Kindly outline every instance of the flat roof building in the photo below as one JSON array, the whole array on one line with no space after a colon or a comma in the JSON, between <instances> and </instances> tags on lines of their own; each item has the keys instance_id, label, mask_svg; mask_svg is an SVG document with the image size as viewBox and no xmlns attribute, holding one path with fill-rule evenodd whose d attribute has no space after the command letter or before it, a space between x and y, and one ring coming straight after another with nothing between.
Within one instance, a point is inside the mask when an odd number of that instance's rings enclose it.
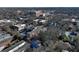
<instances>
[{"instance_id":1,"label":"flat roof building","mask_svg":"<svg viewBox=\"0 0 79 59\"><path fill-rule=\"evenodd\" d=\"M8 45L11 41L13 37L11 36L9 35L11 34L1 33L0 34L0 49L1 51L3 47L4 48L8 46Z\"/></svg>"}]
</instances>

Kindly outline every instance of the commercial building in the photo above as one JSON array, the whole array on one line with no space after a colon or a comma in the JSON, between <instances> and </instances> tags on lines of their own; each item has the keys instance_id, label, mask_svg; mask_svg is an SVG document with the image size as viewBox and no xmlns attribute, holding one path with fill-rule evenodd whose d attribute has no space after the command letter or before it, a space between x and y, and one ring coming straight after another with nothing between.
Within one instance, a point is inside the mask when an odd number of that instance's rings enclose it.
<instances>
[{"instance_id":1,"label":"commercial building","mask_svg":"<svg viewBox=\"0 0 79 59\"><path fill-rule=\"evenodd\" d=\"M9 45L13 37L11 36L9 35L11 34L1 33L0 34L0 50L1 50L6 47L8 46L8 43Z\"/></svg>"},{"instance_id":2,"label":"commercial building","mask_svg":"<svg viewBox=\"0 0 79 59\"><path fill-rule=\"evenodd\" d=\"M37 10L39 11L36 11L36 17L38 17L42 15L43 17L43 12L41 10Z\"/></svg>"}]
</instances>

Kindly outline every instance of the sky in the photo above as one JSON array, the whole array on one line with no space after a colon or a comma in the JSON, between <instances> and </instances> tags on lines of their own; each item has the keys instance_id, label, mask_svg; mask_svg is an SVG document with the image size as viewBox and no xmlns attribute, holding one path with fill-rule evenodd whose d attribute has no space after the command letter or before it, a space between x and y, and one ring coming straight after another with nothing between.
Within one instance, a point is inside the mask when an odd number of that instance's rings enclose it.
<instances>
[{"instance_id":1,"label":"sky","mask_svg":"<svg viewBox=\"0 0 79 59\"><path fill-rule=\"evenodd\" d=\"M79 7L79 0L0 0L0 7Z\"/></svg>"}]
</instances>

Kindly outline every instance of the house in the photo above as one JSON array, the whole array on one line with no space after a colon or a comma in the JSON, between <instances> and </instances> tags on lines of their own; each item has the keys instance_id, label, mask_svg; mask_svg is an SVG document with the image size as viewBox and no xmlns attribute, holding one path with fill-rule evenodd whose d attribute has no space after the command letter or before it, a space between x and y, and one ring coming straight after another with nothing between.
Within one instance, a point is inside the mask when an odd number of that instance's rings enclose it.
<instances>
[{"instance_id":1,"label":"house","mask_svg":"<svg viewBox=\"0 0 79 59\"><path fill-rule=\"evenodd\" d=\"M70 21L75 22L76 22L76 19L73 19Z\"/></svg>"},{"instance_id":2,"label":"house","mask_svg":"<svg viewBox=\"0 0 79 59\"><path fill-rule=\"evenodd\" d=\"M39 23L44 24L48 23L47 22L47 20L43 20L43 19L39 21Z\"/></svg>"},{"instance_id":3,"label":"house","mask_svg":"<svg viewBox=\"0 0 79 59\"><path fill-rule=\"evenodd\" d=\"M40 19L37 19L33 20L34 24L37 25L39 23Z\"/></svg>"},{"instance_id":4,"label":"house","mask_svg":"<svg viewBox=\"0 0 79 59\"><path fill-rule=\"evenodd\" d=\"M4 20L0 20L0 23L5 22L3 23L7 23L11 22L11 20L3 19Z\"/></svg>"},{"instance_id":5,"label":"house","mask_svg":"<svg viewBox=\"0 0 79 59\"><path fill-rule=\"evenodd\" d=\"M14 26L17 26L19 31L25 28L26 24L18 24Z\"/></svg>"}]
</instances>

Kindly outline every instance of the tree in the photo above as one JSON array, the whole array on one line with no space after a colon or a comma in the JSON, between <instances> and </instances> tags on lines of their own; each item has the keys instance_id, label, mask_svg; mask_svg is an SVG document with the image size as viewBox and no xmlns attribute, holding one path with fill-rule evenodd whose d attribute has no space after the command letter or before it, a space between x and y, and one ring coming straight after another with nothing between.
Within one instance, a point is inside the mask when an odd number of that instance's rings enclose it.
<instances>
[{"instance_id":1,"label":"tree","mask_svg":"<svg viewBox=\"0 0 79 59\"><path fill-rule=\"evenodd\" d=\"M46 50L46 51L53 51L53 49L54 45L58 39L57 35L58 37L58 32L55 30L51 28L46 31L47 32L42 32L42 30L39 34L39 37L42 44ZM47 50L47 49L48 49L49 50Z\"/></svg>"}]
</instances>

